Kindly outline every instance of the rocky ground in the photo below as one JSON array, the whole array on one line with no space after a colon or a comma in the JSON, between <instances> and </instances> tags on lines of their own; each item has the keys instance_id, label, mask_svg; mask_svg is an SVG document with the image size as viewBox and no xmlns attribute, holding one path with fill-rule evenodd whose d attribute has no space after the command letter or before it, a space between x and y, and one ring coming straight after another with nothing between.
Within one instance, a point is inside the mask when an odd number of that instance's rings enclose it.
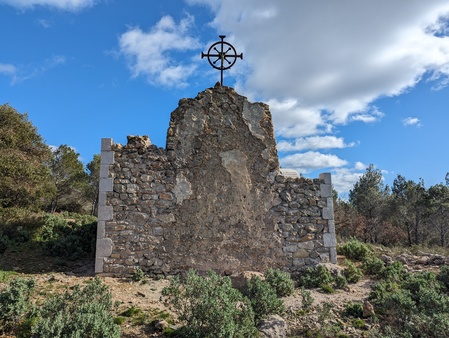
<instances>
[{"instance_id":1,"label":"rocky ground","mask_svg":"<svg viewBox=\"0 0 449 338\"><path fill-rule=\"evenodd\" d=\"M314 300L312 306L307 311L303 308L301 289L297 288L292 296L284 298L286 310L285 319L290 333L288 337L301 337L310 336L311 332L320 332L323 337L332 337L336 329L340 328L340 333L345 333L349 337L367 337L370 328L374 325L371 320L369 310L369 303L366 303L371 287L375 280L365 278L355 284L350 284L348 288L331 294L326 294L320 289L308 290ZM167 279L156 280L147 278L142 281L137 282L129 278L100 277L110 289L115 307L116 317L122 317L121 329L125 338L140 337L164 337L154 324L159 320L165 320L177 326L176 316L164 305L160 298L162 289L169 283ZM76 262L72 265L61 265L58 271L57 264L53 269L47 268L51 262L33 262L31 258L23 260L14 259L6 256L0 258L0 270L7 271L15 270L17 274L35 278L41 295L47 297L54 293L59 292L76 284L83 284L87 280L93 277L93 265L88 261L82 261ZM415 255L408 253L395 255L387 252L379 256L386 262L400 261L405 264L407 269L415 271L424 270L437 270L441 264L448 264L449 260L446 256L421 252ZM364 303L368 315L363 321L355 323L353 318L345 318L340 315L346 304L355 302ZM131 315L123 315L128 309L135 309ZM7 283L0 283L1 290ZM340 257L340 266L345 257ZM39 272L39 267L46 267ZM33 268L29 267L31 261Z\"/></svg>"}]
</instances>

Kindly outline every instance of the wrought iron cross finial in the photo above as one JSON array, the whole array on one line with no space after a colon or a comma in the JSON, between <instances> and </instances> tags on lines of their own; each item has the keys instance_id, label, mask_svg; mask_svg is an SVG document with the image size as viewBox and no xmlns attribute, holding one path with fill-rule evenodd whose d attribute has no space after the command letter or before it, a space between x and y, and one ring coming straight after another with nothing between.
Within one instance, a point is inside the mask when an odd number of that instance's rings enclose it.
<instances>
[{"instance_id":1,"label":"wrought iron cross finial","mask_svg":"<svg viewBox=\"0 0 449 338\"><path fill-rule=\"evenodd\" d=\"M211 45L209 49L207 55L202 51L201 58L207 57L210 64L213 68L220 70L221 75L221 79L220 84L223 85L223 71L228 69L232 67L235 63L238 57L239 58L243 59L243 53L237 54L235 48L229 43L224 41L225 35L220 35L221 40ZM216 65L219 60L219 65ZM231 61L227 59L230 57ZM219 49L216 48L219 46ZM214 60L211 58L215 58Z\"/></svg>"}]
</instances>

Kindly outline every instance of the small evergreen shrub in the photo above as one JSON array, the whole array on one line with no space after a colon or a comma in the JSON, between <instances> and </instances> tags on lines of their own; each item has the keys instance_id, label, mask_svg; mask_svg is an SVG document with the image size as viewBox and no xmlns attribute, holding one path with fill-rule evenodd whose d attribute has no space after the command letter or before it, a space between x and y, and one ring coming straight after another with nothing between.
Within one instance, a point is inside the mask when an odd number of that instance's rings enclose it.
<instances>
[{"instance_id":1,"label":"small evergreen shrub","mask_svg":"<svg viewBox=\"0 0 449 338\"><path fill-rule=\"evenodd\" d=\"M321 265L316 265L318 266L308 268L299 278L299 285L308 288L314 288L319 287L322 285L331 284L334 280L330 272L325 266Z\"/></svg>"},{"instance_id":2,"label":"small evergreen shrub","mask_svg":"<svg viewBox=\"0 0 449 338\"><path fill-rule=\"evenodd\" d=\"M138 268L135 269L133 274L132 279L135 282L141 282L145 280L145 274L142 269L138 267Z\"/></svg>"},{"instance_id":3,"label":"small evergreen shrub","mask_svg":"<svg viewBox=\"0 0 449 338\"><path fill-rule=\"evenodd\" d=\"M45 338L64 337L85 337L108 338L119 338L121 334L119 326L115 322L114 318L111 312L112 308L111 294L109 292L107 286L103 285L100 279L96 278L91 281L82 289L78 284L73 288L72 292L66 291L65 293L56 295L46 300L42 307L38 309L36 325L32 327L33 337Z\"/></svg>"},{"instance_id":4,"label":"small evergreen shrub","mask_svg":"<svg viewBox=\"0 0 449 338\"><path fill-rule=\"evenodd\" d=\"M253 310L255 315L255 321L256 323L265 318L270 314L277 314L282 315L285 309L284 306L283 301L277 297L276 291L268 282L261 280L261 278L257 276L253 276L250 280L247 281L247 291L251 304Z\"/></svg>"},{"instance_id":5,"label":"small evergreen shrub","mask_svg":"<svg viewBox=\"0 0 449 338\"><path fill-rule=\"evenodd\" d=\"M4 290L0 294L0 331L2 327L5 332L15 331L20 325L28 313L31 309L31 304L30 299L36 284L34 279L17 278L10 281L9 286Z\"/></svg>"},{"instance_id":6,"label":"small evergreen shrub","mask_svg":"<svg viewBox=\"0 0 449 338\"><path fill-rule=\"evenodd\" d=\"M405 271L404 267L402 263L397 261L392 264L386 267L381 271L380 276L383 279L395 282L399 282L405 278Z\"/></svg>"},{"instance_id":7,"label":"small evergreen shrub","mask_svg":"<svg viewBox=\"0 0 449 338\"><path fill-rule=\"evenodd\" d=\"M382 273L385 267L385 263L380 259L377 257L373 256L369 256L369 257L364 259L361 266L362 269L365 274L373 276L381 276Z\"/></svg>"},{"instance_id":8,"label":"small evergreen shrub","mask_svg":"<svg viewBox=\"0 0 449 338\"><path fill-rule=\"evenodd\" d=\"M327 294L332 294L336 292L332 285L330 284L321 284L320 287L323 292Z\"/></svg>"},{"instance_id":9,"label":"small evergreen shrub","mask_svg":"<svg viewBox=\"0 0 449 338\"><path fill-rule=\"evenodd\" d=\"M401 270L402 266L399 264L395 266L389 266L390 270L387 275L388 279L375 284L372 288L370 295L373 304L379 319L380 328L374 337L446 337L449 329L449 298L446 287L443 282L441 276L441 271L437 276L434 272L405 273Z\"/></svg>"},{"instance_id":10,"label":"small evergreen shrub","mask_svg":"<svg viewBox=\"0 0 449 338\"><path fill-rule=\"evenodd\" d=\"M346 244L342 245L337 248L338 253L345 256L347 258L353 260L362 261L372 255L372 250L365 244L354 238L351 238Z\"/></svg>"},{"instance_id":11,"label":"small evergreen shrub","mask_svg":"<svg viewBox=\"0 0 449 338\"><path fill-rule=\"evenodd\" d=\"M437 277L438 281L439 281L445 286L448 291L449 289L449 265L444 265L440 267L440 271Z\"/></svg>"},{"instance_id":12,"label":"small evergreen shrub","mask_svg":"<svg viewBox=\"0 0 449 338\"><path fill-rule=\"evenodd\" d=\"M69 225L61 230L60 231L56 238L45 243L49 254L53 256L64 258L71 260L75 260L85 255L93 256L95 252L96 230L97 222L86 224L79 224Z\"/></svg>"},{"instance_id":13,"label":"small evergreen shrub","mask_svg":"<svg viewBox=\"0 0 449 338\"><path fill-rule=\"evenodd\" d=\"M311 292L306 290L303 285L303 287L301 287L301 297L302 301L301 305L303 310L309 310L311 307L314 301L313 297L311 296Z\"/></svg>"},{"instance_id":14,"label":"small evergreen shrub","mask_svg":"<svg viewBox=\"0 0 449 338\"><path fill-rule=\"evenodd\" d=\"M347 287L348 283L348 282L345 276L338 274L335 278L335 284L336 288L341 289L345 289Z\"/></svg>"},{"instance_id":15,"label":"small evergreen shrub","mask_svg":"<svg viewBox=\"0 0 449 338\"><path fill-rule=\"evenodd\" d=\"M265 273L265 281L275 290L278 297L283 297L291 295L294 293L294 283L289 273L282 271L278 269L268 269Z\"/></svg>"},{"instance_id":16,"label":"small evergreen shrub","mask_svg":"<svg viewBox=\"0 0 449 338\"><path fill-rule=\"evenodd\" d=\"M35 236L35 240L39 241L44 242L55 240L60 237L64 230L64 229L68 227L68 224L65 218L59 215L55 214L50 214L48 213L43 216L41 221L42 225L40 227L36 232Z\"/></svg>"},{"instance_id":17,"label":"small evergreen shrub","mask_svg":"<svg viewBox=\"0 0 449 338\"><path fill-rule=\"evenodd\" d=\"M346 259L345 263L346 267L343 272L344 275L348 283L356 283L363 278L363 272L358 268L352 262Z\"/></svg>"},{"instance_id":18,"label":"small evergreen shrub","mask_svg":"<svg viewBox=\"0 0 449 338\"><path fill-rule=\"evenodd\" d=\"M211 271L204 277L199 276L194 270L190 270L182 281L179 277L172 278L169 285L163 289L163 298L173 311L178 314L180 320L186 322L185 327L180 330L179 335L183 337L202 338L210 337L223 338L231 337L240 338L253 337L257 336L257 330L255 327L254 314L249 300L241 294L241 292L233 288L229 277L222 277Z\"/></svg>"},{"instance_id":19,"label":"small evergreen shrub","mask_svg":"<svg viewBox=\"0 0 449 338\"><path fill-rule=\"evenodd\" d=\"M345 308L343 312L343 316L348 317L362 318L363 316L363 305L360 303L354 303L352 302L345 305Z\"/></svg>"}]
</instances>

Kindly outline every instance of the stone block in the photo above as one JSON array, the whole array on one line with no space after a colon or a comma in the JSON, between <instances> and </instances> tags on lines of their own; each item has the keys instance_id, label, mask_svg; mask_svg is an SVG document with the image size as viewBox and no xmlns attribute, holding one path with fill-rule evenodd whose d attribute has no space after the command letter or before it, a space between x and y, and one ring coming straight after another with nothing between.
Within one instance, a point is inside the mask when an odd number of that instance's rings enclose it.
<instances>
[{"instance_id":1,"label":"stone block","mask_svg":"<svg viewBox=\"0 0 449 338\"><path fill-rule=\"evenodd\" d=\"M108 192L113 191L113 179L111 178L101 178L99 184L99 190L102 192Z\"/></svg>"},{"instance_id":2,"label":"stone block","mask_svg":"<svg viewBox=\"0 0 449 338\"><path fill-rule=\"evenodd\" d=\"M101 141L101 151L110 151L112 150L113 140L112 138L102 138Z\"/></svg>"},{"instance_id":3,"label":"stone block","mask_svg":"<svg viewBox=\"0 0 449 338\"><path fill-rule=\"evenodd\" d=\"M100 191L99 194L98 201L98 205L100 206L104 206L106 205L107 197L107 192L105 191Z\"/></svg>"},{"instance_id":4,"label":"stone block","mask_svg":"<svg viewBox=\"0 0 449 338\"><path fill-rule=\"evenodd\" d=\"M337 264L337 253L336 248L330 248L329 256L330 260L331 263L336 264Z\"/></svg>"},{"instance_id":5,"label":"stone block","mask_svg":"<svg viewBox=\"0 0 449 338\"><path fill-rule=\"evenodd\" d=\"M328 225L329 233L331 234L335 234L335 222L334 220L330 220L328 221Z\"/></svg>"},{"instance_id":6,"label":"stone block","mask_svg":"<svg viewBox=\"0 0 449 338\"><path fill-rule=\"evenodd\" d=\"M331 175L330 173L322 173L319 175L319 179L324 181L326 185L327 184L330 185L332 184Z\"/></svg>"},{"instance_id":7,"label":"stone block","mask_svg":"<svg viewBox=\"0 0 449 338\"><path fill-rule=\"evenodd\" d=\"M102 150L101 155L100 165L109 165L114 163L114 152L112 151L103 151Z\"/></svg>"},{"instance_id":8,"label":"stone block","mask_svg":"<svg viewBox=\"0 0 449 338\"><path fill-rule=\"evenodd\" d=\"M96 256L97 258L104 257L109 257L112 253L113 243L111 239L109 238L103 238L101 239L97 239L96 248Z\"/></svg>"},{"instance_id":9,"label":"stone block","mask_svg":"<svg viewBox=\"0 0 449 338\"><path fill-rule=\"evenodd\" d=\"M95 273L103 273L104 271L104 260L101 256L101 258L96 258L95 263Z\"/></svg>"},{"instance_id":10,"label":"stone block","mask_svg":"<svg viewBox=\"0 0 449 338\"><path fill-rule=\"evenodd\" d=\"M332 185L328 184L320 184L320 196L323 197L327 198L328 197L332 197Z\"/></svg>"},{"instance_id":11,"label":"stone block","mask_svg":"<svg viewBox=\"0 0 449 338\"><path fill-rule=\"evenodd\" d=\"M111 206L101 206L101 204L98 208L98 220L107 221L107 220L111 220L113 217L113 207Z\"/></svg>"},{"instance_id":12,"label":"stone block","mask_svg":"<svg viewBox=\"0 0 449 338\"><path fill-rule=\"evenodd\" d=\"M293 261L293 266L298 267L304 266L305 264L305 259L303 258L294 258Z\"/></svg>"},{"instance_id":13,"label":"stone block","mask_svg":"<svg viewBox=\"0 0 449 338\"><path fill-rule=\"evenodd\" d=\"M297 247L300 249L309 250L313 250L315 248L315 244L314 241L304 241L306 242L301 242L297 244Z\"/></svg>"},{"instance_id":14,"label":"stone block","mask_svg":"<svg viewBox=\"0 0 449 338\"><path fill-rule=\"evenodd\" d=\"M104 165L100 165L100 179L103 178L108 178L109 176L109 164L102 164Z\"/></svg>"},{"instance_id":15,"label":"stone block","mask_svg":"<svg viewBox=\"0 0 449 338\"><path fill-rule=\"evenodd\" d=\"M105 237L105 221L99 221L101 220L97 221L97 240Z\"/></svg>"},{"instance_id":16,"label":"stone block","mask_svg":"<svg viewBox=\"0 0 449 338\"><path fill-rule=\"evenodd\" d=\"M305 258L309 257L310 253L308 250L300 249L298 250L297 251L293 253L292 257L295 258Z\"/></svg>"},{"instance_id":17,"label":"stone block","mask_svg":"<svg viewBox=\"0 0 449 338\"><path fill-rule=\"evenodd\" d=\"M332 208L323 208L322 211L322 218L328 220L333 220L334 218L334 214Z\"/></svg>"},{"instance_id":18,"label":"stone block","mask_svg":"<svg viewBox=\"0 0 449 338\"><path fill-rule=\"evenodd\" d=\"M283 250L284 252L288 252L293 253L291 252L296 252L298 248L297 245L288 245L284 247Z\"/></svg>"},{"instance_id":19,"label":"stone block","mask_svg":"<svg viewBox=\"0 0 449 338\"><path fill-rule=\"evenodd\" d=\"M325 233L324 235L323 233L323 237L324 245L325 247L334 248L336 247L336 241L335 234Z\"/></svg>"}]
</instances>

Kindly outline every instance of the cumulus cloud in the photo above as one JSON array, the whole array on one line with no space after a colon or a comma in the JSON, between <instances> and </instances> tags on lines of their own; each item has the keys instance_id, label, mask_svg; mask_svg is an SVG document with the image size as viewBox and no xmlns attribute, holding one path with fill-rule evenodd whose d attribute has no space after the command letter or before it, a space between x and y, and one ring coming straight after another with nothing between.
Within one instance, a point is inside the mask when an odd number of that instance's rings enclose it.
<instances>
[{"instance_id":1,"label":"cumulus cloud","mask_svg":"<svg viewBox=\"0 0 449 338\"><path fill-rule=\"evenodd\" d=\"M355 143L345 144L344 139L333 136L311 136L313 137L302 138L298 138L293 142L282 140L277 143L277 150L286 152L291 151L302 151L308 149L316 150L319 149L323 149L342 148L351 147L355 145Z\"/></svg>"},{"instance_id":2,"label":"cumulus cloud","mask_svg":"<svg viewBox=\"0 0 449 338\"><path fill-rule=\"evenodd\" d=\"M62 10L73 11L77 11L89 7L93 6L99 0L0 0L0 4L4 4L19 8L25 9L32 8L36 6L42 6L51 7Z\"/></svg>"},{"instance_id":3,"label":"cumulus cloud","mask_svg":"<svg viewBox=\"0 0 449 338\"><path fill-rule=\"evenodd\" d=\"M421 127L422 125L421 121L417 118L415 117L408 117L404 119L403 118L402 122L404 126L412 126Z\"/></svg>"},{"instance_id":4,"label":"cumulus cloud","mask_svg":"<svg viewBox=\"0 0 449 338\"><path fill-rule=\"evenodd\" d=\"M340 124L346 122L351 115L366 110L374 99L384 95L398 95L418 81L427 70L448 76L449 40L436 35L443 28L435 26L441 16L449 14L449 3L443 0L430 2L417 1L390 1L358 2L353 0L308 2L300 1L277 2L266 0L232 0L222 1L196 0L190 2L210 4L216 15L213 24L220 31L230 31L245 51L246 59L253 67L245 83L247 87L261 93L265 98L288 99L299 99L302 106L328 110L331 114L330 119Z\"/></svg>"},{"instance_id":5,"label":"cumulus cloud","mask_svg":"<svg viewBox=\"0 0 449 338\"><path fill-rule=\"evenodd\" d=\"M364 173L357 170L359 169L345 168L336 168L332 173L332 181L333 187L339 194L339 196L344 198L348 196L349 191L353 189L355 183L359 181L360 178Z\"/></svg>"},{"instance_id":6,"label":"cumulus cloud","mask_svg":"<svg viewBox=\"0 0 449 338\"><path fill-rule=\"evenodd\" d=\"M314 170L326 168L337 167L341 167L347 165L347 161L341 159L335 155L328 154L324 154L317 152L310 151L305 153L298 153L286 156L280 159L281 164L283 168L292 168L303 174L307 173Z\"/></svg>"},{"instance_id":7,"label":"cumulus cloud","mask_svg":"<svg viewBox=\"0 0 449 338\"><path fill-rule=\"evenodd\" d=\"M195 71L196 67L194 64L186 64L175 58L174 54L199 49L201 46L197 39L189 35L189 31L194 21L192 16L188 16L176 24L172 17L164 15L158 23L147 32L138 27L130 29L119 37L119 43L120 53L126 57L133 77L143 76L147 78L150 83L157 85L162 85L170 87L182 87L187 85L187 79Z\"/></svg>"},{"instance_id":8,"label":"cumulus cloud","mask_svg":"<svg viewBox=\"0 0 449 338\"><path fill-rule=\"evenodd\" d=\"M272 111L276 134L280 140L280 149L288 151L320 150L320 142L310 137L321 137L322 149L340 148L344 145L352 145L340 137L329 138L343 125L356 122L369 123L380 122L384 114L372 104L377 98L398 96L412 88L424 78L434 82L434 89L440 89L449 84L449 2L445 0L424 1L420 0L377 1L333 0L314 1L232 0L185 0L190 4L208 4L215 17L211 23L221 34L226 34L244 54L247 73L236 79L240 92L248 93L269 104ZM334 167L338 169L336 180L343 182L342 175L349 174L348 183L358 176L363 163L356 164L357 168L347 168L344 158L313 152L289 155L280 162L304 173L315 168ZM412 120L407 122L416 126L421 122Z\"/></svg>"}]
</instances>

